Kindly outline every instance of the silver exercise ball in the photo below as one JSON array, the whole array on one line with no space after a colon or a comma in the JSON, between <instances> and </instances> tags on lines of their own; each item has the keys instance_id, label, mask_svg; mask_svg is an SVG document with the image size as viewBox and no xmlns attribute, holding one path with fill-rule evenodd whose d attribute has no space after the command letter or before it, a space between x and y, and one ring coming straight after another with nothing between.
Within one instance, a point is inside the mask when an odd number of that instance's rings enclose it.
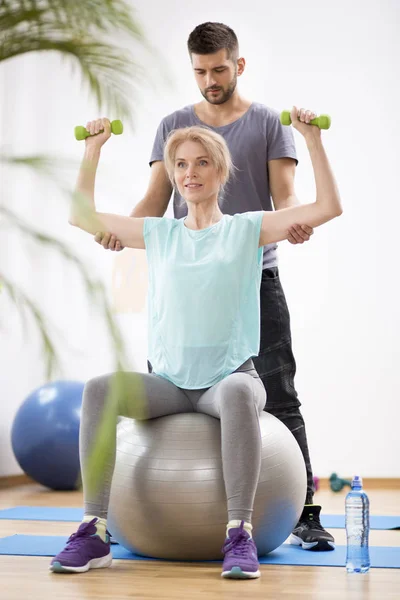
<instances>
[{"instance_id":1,"label":"silver exercise ball","mask_svg":"<svg viewBox=\"0 0 400 600\"><path fill-rule=\"evenodd\" d=\"M220 560L227 519L227 504L222 472L220 420L207 415L198 413L185 413L143 421L122 418L118 426L116 463L111 492L108 525L114 537L120 544L137 554L149 557L180 560ZM303 457L297 442L285 425L272 415L263 412L260 418L262 445L262 462L253 515L253 534L260 556L272 551L283 543L296 524L303 508L306 494L306 471Z\"/></svg>"}]
</instances>

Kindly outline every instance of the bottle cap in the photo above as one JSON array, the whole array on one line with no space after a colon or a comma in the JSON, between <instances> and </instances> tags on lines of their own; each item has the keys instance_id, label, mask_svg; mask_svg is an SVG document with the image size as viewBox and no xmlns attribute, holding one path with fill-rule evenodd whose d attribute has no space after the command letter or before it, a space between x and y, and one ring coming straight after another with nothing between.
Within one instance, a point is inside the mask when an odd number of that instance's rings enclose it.
<instances>
[{"instance_id":1,"label":"bottle cap","mask_svg":"<svg viewBox=\"0 0 400 600\"><path fill-rule=\"evenodd\" d=\"M362 479L360 476L356 475L354 475L352 482L352 489L361 489L363 484Z\"/></svg>"}]
</instances>

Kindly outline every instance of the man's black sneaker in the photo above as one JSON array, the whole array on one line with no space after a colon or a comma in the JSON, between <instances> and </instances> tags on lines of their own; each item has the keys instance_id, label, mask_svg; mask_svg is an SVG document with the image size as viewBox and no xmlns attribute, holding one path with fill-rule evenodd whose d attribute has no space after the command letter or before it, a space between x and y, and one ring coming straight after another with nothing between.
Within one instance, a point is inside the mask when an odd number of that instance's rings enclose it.
<instances>
[{"instance_id":1,"label":"man's black sneaker","mask_svg":"<svg viewBox=\"0 0 400 600\"><path fill-rule=\"evenodd\" d=\"M321 506L317 505L305 505L299 520L290 537L289 542L295 545L301 545L303 549L315 551L328 551L335 549L335 541L332 535L323 528L320 522L320 516Z\"/></svg>"}]
</instances>

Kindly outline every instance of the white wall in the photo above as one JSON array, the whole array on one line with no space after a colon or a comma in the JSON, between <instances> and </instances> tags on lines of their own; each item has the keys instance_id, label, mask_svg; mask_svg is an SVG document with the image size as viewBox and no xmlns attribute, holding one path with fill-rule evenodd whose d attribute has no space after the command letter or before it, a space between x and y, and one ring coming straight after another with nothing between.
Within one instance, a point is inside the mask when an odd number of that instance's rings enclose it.
<instances>
[{"instance_id":1,"label":"white wall","mask_svg":"<svg viewBox=\"0 0 400 600\"><path fill-rule=\"evenodd\" d=\"M156 128L163 115L199 99L186 50L187 36L196 25L208 20L225 22L236 31L247 67L238 85L245 96L280 110L293 104L332 114L332 129L322 135L339 185L345 210L343 217L317 230L310 242L302 246L280 245L280 269L292 319L293 344L298 367L296 382L306 422L314 472L323 478L334 471L346 476L355 472L372 477L399 477L399 358L398 225L400 214L397 189L399 78L399 6L396 0L323 3L316 0L277 2L230 0L193 2L161 1L156 4L137 0L134 5L151 42L163 55L173 85L167 86L163 77L166 67L144 56L149 82L131 102L136 111L136 128L109 142L104 150L97 188L99 208L127 214L145 192L149 173L147 162ZM71 69L57 55L42 55L19 58L0 66L0 146L22 154L47 152L79 160L83 149L72 137L73 127L99 115ZM2 231L0 267L36 298L54 324L63 360L63 377L84 380L113 368L113 357L102 325L85 297L81 282L72 268L15 235ZM112 297L112 276L122 258L104 251L86 235L66 225L67 203L56 188L26 174L2 168L0 172L3 201L37 227L54 233L75 248L92 272L103 279ZM14 310L6 301L0 295L1 325L0 476L21 472L13 457L9 439L13 416L27 393L46 381L38 341L33 333L23 333ZM146 320L142 285L139 299L131 298L133 310L117 316L129 345L132 368L146 369ZM295 133L300 162L296 178L296 191L303 203L315 199L312 170L303 140ZM130 276L144 277L140 260L133 252ZM69 169L69 179L73 183L77 169ZM128 269L119 264L119 280Z\"/></svg>"}]
</instances>

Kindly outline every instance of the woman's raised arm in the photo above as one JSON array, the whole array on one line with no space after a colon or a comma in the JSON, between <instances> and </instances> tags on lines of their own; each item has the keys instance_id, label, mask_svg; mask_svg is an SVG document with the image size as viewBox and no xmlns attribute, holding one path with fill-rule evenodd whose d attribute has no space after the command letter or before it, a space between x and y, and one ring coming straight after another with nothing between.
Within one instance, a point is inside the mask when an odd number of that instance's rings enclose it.
<instances>
[{"instance_id":1,"label":"woman's raised arm","mask_svg":"<svg viewBox=\"0 0 400 600\"><path fill-rule=\"evenodd\" d=\"M100 119L89 122L85 128L92 134L85 139L85 151L79 171L75 192L70 211L69 223L93 235L100 231L110 232L118 238L123 246L134 248L145 248L143 233L144 218L127 217L108 213L101 213L96 211L94 195L96 174L101 152L101 148L110 137L111 133L110 121L106 119Z\"/></svg>"},{"instance_id":2,"label":"woman's raised arm","mask_svg":"<svg viewBox=\"0 0 400 600\"><path fill-rule=\"evenodd\" d=\"M314 228L323 224L342 214L342 207L338 188L321 139L321 131L318 126L307 124L316 116L309 111L299 111L293 106L291 117L293 127L300 131L304 137L309 151L313 167L316 186L316 202L279 210L274 212L269 210L264 213L260 235L260 246L288 239L289 229L296 224L307 225Z\"/></svg>"}]
</instances>

